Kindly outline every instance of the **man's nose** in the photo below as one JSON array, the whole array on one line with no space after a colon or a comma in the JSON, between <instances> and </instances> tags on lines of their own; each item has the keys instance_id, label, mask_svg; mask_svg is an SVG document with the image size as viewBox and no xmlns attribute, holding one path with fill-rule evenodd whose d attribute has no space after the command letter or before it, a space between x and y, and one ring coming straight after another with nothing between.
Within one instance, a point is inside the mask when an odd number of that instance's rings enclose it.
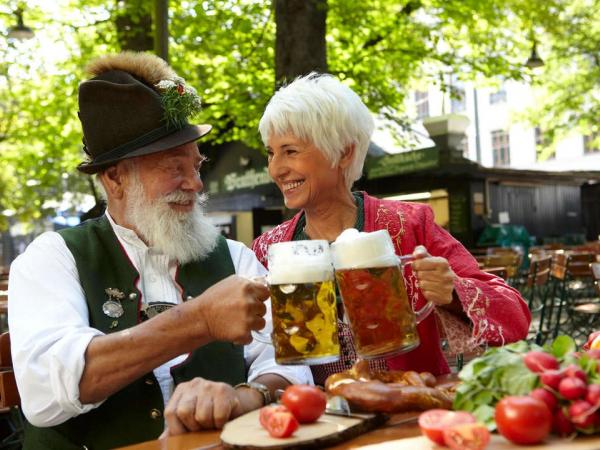
<instances>
[{"instance_id":1,"label":"man's nose","mask_svg":"<svg viewBox=\"0 0 600 450\"><path fill-rule=\"evenodd\" d=\"M181 187L183 190L195 192L196 193L202 191L204 186L199 173L195 169L192 173L185 177Z\"/></svg>"}]
</instances>

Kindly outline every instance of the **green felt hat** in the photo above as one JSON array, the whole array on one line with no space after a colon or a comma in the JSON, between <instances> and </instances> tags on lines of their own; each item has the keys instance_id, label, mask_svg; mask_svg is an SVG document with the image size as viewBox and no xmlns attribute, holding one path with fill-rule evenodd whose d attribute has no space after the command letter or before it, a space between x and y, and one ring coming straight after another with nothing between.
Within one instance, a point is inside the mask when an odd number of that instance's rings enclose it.
<instances>
[{"instance_id":1,"label":"green felt hat","mask_svg":"<svg viewBox=\"0 0 600 450\"><path fill-rule=\"evenodd\" d=\"M78 166L79 171L90 174L96 173L124 159L164 151L198 139L210 131L211 125L191 125L187 119L201 110L200 100L194 89L186 85L183 79L177 76L164 60L154 55L145 53L124 52L101 58L91 63L87 69L94 77L81 83L79 87L79 114L84 136L84 149L89 159Z\"/></svg>"}]
</instances>

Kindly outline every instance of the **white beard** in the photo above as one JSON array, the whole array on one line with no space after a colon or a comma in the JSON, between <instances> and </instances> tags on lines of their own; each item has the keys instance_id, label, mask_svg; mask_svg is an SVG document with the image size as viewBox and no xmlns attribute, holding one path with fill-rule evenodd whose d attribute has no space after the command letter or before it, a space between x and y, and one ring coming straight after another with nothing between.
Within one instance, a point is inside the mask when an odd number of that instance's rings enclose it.
<instances>
[{"instance_id":1,"label":"white beard","mask_svg":"<svg viewBox=\"0 0 600 450\"><path fill-rule=\"evenodd\" d=\"M136 229L141 238L151 247L170 257L175 259L181 264L204 258L216 247L217 237L221 234L216 227L210 223L204 215L203 207L208 196L204 194L192 194L177 190L151 202L147 198L142 185L135 173L132 182L132 187L128 192L126 215L127 219ZM194 200L194 206L191 212L187 213L177 212L169 206L168 202L184 202Z\"/></svg>"}]
</instances>

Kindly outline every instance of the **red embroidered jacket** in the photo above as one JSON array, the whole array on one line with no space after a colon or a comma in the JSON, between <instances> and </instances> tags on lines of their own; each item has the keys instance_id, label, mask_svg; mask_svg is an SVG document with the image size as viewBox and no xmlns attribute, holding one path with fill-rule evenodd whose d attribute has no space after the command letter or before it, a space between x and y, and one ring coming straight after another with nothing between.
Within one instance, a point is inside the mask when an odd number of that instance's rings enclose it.
<instances>
[{"instance_id":1,"label":"red embroidered jacket","mask_svg":"<svg viewBox=\"0 0 600 450\"><path fill-rule=\"evenodd\" d=\"M443 228L435 224L433 212L429 206L421 204L377 199L364 192L364 231L369 232L386 228L393 240L397 255L410 254L417 245L424 245L431 255L445 257L457 276L454 288L465 312L472 324L472 332L469 339L452 328L451 321L443 320L447 337L455 351L466 351L482 344L498 346L526 338L531 319L528 307L518 291L510 287L500 278L479 270L477 262L467 250ZM421 343L415 350L387 359L387 368L394 370L405 370L428 371L437 375L449 372L449 366L442 352L439 332L433 313L417 326ZM258 237L251 246L259 259L267 268L267 248L273 243L292 240L296 225L303 212L299 212L291 219ZM341 363L324 365L325 373L318 373L317 366L312 367L316 383L321 383L329 374L345 370L355 357L351 341L350 348ZM408 294L415 309L422 307L426 301L416 286L416 279L409 265L404 272ZM340 342L344 348L343 335L348 332L340 327Z\"/></svg>"}]
</instances>

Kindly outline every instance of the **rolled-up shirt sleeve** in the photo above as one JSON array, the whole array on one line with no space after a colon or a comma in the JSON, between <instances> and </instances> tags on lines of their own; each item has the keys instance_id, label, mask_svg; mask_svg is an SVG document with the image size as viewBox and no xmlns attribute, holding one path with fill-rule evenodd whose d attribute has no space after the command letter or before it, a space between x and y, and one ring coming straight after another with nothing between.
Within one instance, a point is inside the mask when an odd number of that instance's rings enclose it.
<instances>
[{"instance_id":1,"label":"rolled-up shirt sleeve","mask_svg":"<svg viewBox=\"0 0 600 450\"><path fill-rule=\"evenodd\" d=\"M84 369L86 349L91 339L104 333L89 326L87 306L73 257L59 233L47 232L37 237L11 265L9 283L9 309L8 316L13 364L24 413L28 421L36 426L45 427L57 425L99 406L102 402L84 405L79 400L79 383Z\"/></svg>"},{"instance_id":2,"label":"rolled-up shirt sleeve","mask_svg":"<svg viewBox=\"0 0 600 450\"><path fill-rule=\"evenodd\" d=\"M255 339L252 343L244 347L244 353L246 364L248 368L248 381L252 381L261 375L269 373L276 374L284 378L293 384L313 384L313 378L309 366L284 366L276 363L274 353L274 349L272 345L259 342ZM253 252L241 243L234 241L228 240L228 244L237 275L248 277L253 277L266 275L267 271L264 267L258 260ZM267 300L267 312L265 319L267 323L266 327L267 331L272 329L272 320L270 310L270 300Z\"/></svg>"}]
</instances>

